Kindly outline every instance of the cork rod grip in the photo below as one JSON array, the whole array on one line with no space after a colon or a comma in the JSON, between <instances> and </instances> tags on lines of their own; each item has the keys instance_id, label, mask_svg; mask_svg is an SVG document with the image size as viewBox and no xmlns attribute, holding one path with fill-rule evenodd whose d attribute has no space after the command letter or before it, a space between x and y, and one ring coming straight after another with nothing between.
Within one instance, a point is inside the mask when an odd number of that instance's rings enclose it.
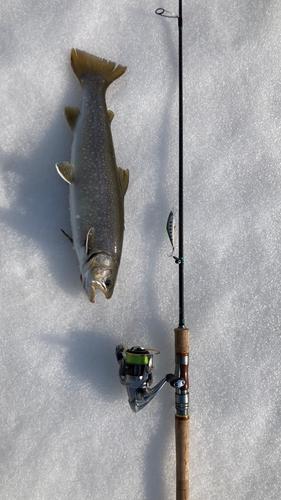
<instances>
[{"instance_id":1,"label":"cork rod grip","mask_svg":"<svg viewBox=\"0 0 281 500\"><path fill-rule=\"evenodd\" d=\"M189 415L183 416L175 415L175 422L176 452L176 500L189 500L189 442L190 424ZM189 329L176 328L175 331L175 354L180 357L189 356ZM188 365L183 364L180 368L181 377L185 379L186 383L185 387L182 389L189 390L188 369Z\"/></svg>"},{"instance_id":2,"label":"cork rod grip","mask_svg":"<svg viewBox=\"0 0 281 500\"><path fill-rule=\"evenodd\" d=\"M189 336L190 330L188 329L183 329L177 328L174 330L175 334L175 353L179 355L189 355Z\"/></svg>"},{"instance_id":3,"label":"cork rod grip","mask_svg":"<svg viewBox=\"0 0 281 500\"><path fill-rule=\"evenodd\" d=\"M190 422L189 418L175 416L175 421L176 447L176 500L189 500L189 438Z\"/></svg>"}]
</instances>

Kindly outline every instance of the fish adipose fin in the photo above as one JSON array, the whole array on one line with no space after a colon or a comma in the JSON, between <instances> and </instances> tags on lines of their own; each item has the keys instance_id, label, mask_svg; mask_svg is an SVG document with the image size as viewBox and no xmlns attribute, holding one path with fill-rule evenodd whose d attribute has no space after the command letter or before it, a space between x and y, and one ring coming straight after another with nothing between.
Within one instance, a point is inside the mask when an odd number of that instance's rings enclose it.
<instances>
[{"instance_id":1,"label":"fish adipose fin","mask_svg":"<svg viewBox=\"0 0 281 500\"><path fill-rule=\"evenodd\" d=\"M129 183L129 170L127 169L125 170L120 167L118 167L119 175L121 184L123 191L124 196L125 196Z\"/></svg>"},{"instance_id":2,"label":"fish adipose fin","mask_svg":"<svg viewBox=\"0 0 281 500\"><path fill-rule=\"evenodd\" d=\"M94 233L95 231L93 227L88 231L86 239L86 241L85 253L88 255L90 251L94 248Z\"/></svg>"},{"instance_id":3,"label":"fish adipose fin","mask_svg":"<svg viewBox=\"0 0 281 500\"><path fill-rule=\"evenodd\" d=\"M116 79L120 77L126 70L127 68L120 65L116 65L116 63L99 58L79 49L72 49L71 54L71 64L74 72L80 81L87 75L91 74L97 74L103 76L108 86Z\"/></svg>"},{"instance_id":4,"label":"fish adipose fin","mask_svg":"<svg viewBox=\"0 0 281 500\"><path fill-rule=\"evenodd\" d=\"M65 115L69 125L70 129L73 131L75 127L77 120L80 114L80 112L79 108L73 107L65 107Z\"/></svg>"},{"instance_id":5,"label":"fish adipose fin","mask_svg":"<svg viewBox=\"0 0 281 500\"><path fill-rule=\"evenodd\" d=\"M110 123L111 123L114 117L114 112L112 110L108 110L108 115Z\"/></svg>"},{"instance_id":6,"label":"fish adipose fin","mask_svg":"<svg viewBox=\"0 0 281 500\"><path fill-rule=\"evenodd\" d=\"M64 162L60 162L62 163L58 163L55 165L57 170L59 174L67 183L71 185L73 182L73 176L74 166L72 163Z\"/></svg>"}]
</instances>

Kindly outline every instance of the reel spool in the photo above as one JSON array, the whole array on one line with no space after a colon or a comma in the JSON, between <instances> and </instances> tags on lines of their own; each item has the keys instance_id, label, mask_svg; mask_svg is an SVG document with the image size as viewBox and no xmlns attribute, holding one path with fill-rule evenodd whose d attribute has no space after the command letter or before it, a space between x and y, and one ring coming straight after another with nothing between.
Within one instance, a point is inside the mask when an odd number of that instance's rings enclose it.
<instances>
[{"instance_id":1,"label":"reel spool","mask_svg":"<svg viewBox=\"0 0 281 500\"><path fill-rule=\"evenodd\" d=\"M150 388L153 380L152 374L153 366L153 356L160 353L153 349L146 349L139 346L135 346L125 351L124 345L118 345L116 348L116 355L119 366L119 376L121 384L126 387L128 396L128 401L133 412L137 412L146 406L168 381L173 388L180 388L184 386L185 382L184 380L172 374L168 374L156 385L152 388Z\"/></svg>"}]
</instances>

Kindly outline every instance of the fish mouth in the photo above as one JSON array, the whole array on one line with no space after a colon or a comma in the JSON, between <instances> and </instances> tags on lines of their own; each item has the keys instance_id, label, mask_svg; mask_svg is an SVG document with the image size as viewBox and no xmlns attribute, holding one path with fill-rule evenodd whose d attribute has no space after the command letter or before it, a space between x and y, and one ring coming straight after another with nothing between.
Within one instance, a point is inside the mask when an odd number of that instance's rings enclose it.
<instances>
[{"instance_id":1,"label":"fish mouth","mask_svg":"<svg viewBox=\"0 0 281 500\"><path fill-rule=\"evenodd\" d=\"M86 262L84 267L82 270L82 280L83 286L89 298L90 302L95 303L95 289L101 290L107 299L111 298L113 292L115 279L114 270L114 260L110 254L104 252L100 252L92 256L90 260Z\"/></svg>"},{"instance_id":2,"label":"fish mouth","mask_svg":"<svg viewBox=\"0 0 281 500\"><path fill-rule=\"evenodd\" d=\"M89 297L91 302L95 302L95 289L98 289L102 291L108 300L108 298L110 298L112 293L108 290L107 289L106 285L95 280L94 279L91 283L91 293Z\"/></svg>"},{"instance_id":3,"label":"fish mouth","mask_svg":"<svg viewBox=\"0 0 281 500\"><path fill-rule=\"evenodd\" d=\"M95 303L96 289L98 289L102 291L107 299L111 298L113 291L113 286L112 289L108 289L105 283L100 282L96 280L89 280L89 276L90 275L86 276L85 277L84 287L88 295L88 297L91 303Z\"/></svg>"}]
</instances>

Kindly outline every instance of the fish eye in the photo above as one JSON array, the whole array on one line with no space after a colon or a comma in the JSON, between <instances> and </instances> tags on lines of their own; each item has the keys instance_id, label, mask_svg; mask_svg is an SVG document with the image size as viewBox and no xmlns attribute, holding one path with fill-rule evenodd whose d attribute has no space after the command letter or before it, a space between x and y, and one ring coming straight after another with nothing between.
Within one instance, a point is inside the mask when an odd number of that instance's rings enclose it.
<instances>
[{"instance_id":1,"label":"fish eye","mask_svg":"<svg viewBox=\"0 0 281 500\"><path fill-rule=\"evenodd\" d=\"M112 283L111 280L107 279L105 282L105 284L107 288L111 287Z\"/></svg>"}]
</instances>

